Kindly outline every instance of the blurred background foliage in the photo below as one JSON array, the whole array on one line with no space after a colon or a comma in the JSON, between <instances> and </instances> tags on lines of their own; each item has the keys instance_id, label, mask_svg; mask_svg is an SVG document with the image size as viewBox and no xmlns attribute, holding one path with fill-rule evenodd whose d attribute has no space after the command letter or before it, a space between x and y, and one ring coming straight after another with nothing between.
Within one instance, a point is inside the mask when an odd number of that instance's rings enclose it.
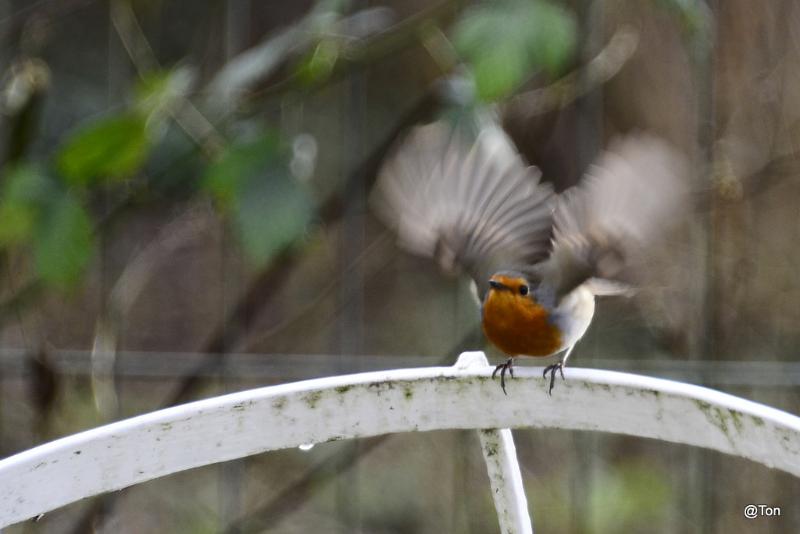
<instances>
[{"instance_id":1,"label":"blurred background foliage","mask_svg":"<svg viewBox=\"0 0 800 534\"><path fill-rule=\"evenodd\" d=\"M592 330L574 352L574 365L630 370L705 384L798 413L800 310L797 154L800 8L791 0L758 3L745 0L540 0L367 2L330 0L290 2L154 0L0 0L0 453L5 456L59 436L178 402L259 385L362 370L451 363L460 350L484 347L466 282L442 276L432 264L397 251L392 235L369 214L368 194L382 161L410 126L444 116L465 122L490 113L503 123L522 153L560 191L574 184L607 141L616 134L645 129L669 139L692 159L700 206L653 262L653 285L633 299L602 300ZM65 508L9 532L496 532L497 525L476 438L470 432L435 432L320 445L309 451L283 451L187 472ZM534 521L547 532L790 532L800 527L799 482L747 462L669 444L583 433L528 430L516 433ZM751 502L784 506L780 520L745 522L741 508Z\"/></svg>"}]
</instances>

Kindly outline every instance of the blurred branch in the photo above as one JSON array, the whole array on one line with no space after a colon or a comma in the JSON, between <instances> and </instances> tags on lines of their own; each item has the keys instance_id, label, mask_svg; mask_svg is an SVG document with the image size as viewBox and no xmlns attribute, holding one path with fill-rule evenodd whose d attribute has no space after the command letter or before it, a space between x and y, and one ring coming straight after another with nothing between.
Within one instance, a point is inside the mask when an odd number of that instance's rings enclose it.
<instances>
[{"instance_id":1,"label":"blurred branch","mask_svg":"<svg viewBox=\"0 0 800 534\"><path fill-rule=\"evenodd\" d=\"M345 58L354 64L360 64L369 63L402 49L412 42L420 38L431 24L443 21L457 12L460 2L453 0L444 0L414 14L394 25L389 29L366 41L355 44L345 51Z\"/></svg>"},{"instance_id":2,"label":"blurred branch","mask_svg":"<svg viewBox=\"0 0 800 534\"><path fill-rule=\"evenodd\" d=\"M33 404L36 410L35 427L39 441L47 440L50 420L54 413L61 386L61 376L54 364L49 345L43 344L36 350L28 351L26 363L30 376L28 383L29 390Z\"/></svg>"},{"instance_id":3,"label":"blurred branch","mask_svg":"<svg viewBox=\"0 0 800 534\"><path fill-rule=\"evenodd\" d=\"M50 86L50 70L45 62L37 58L20 56L16 58L2 79L3 85L0 89L0 116L6 116L3 126L7 138L5 149L0 152L0 169L8 170L18 163L22 161L34 139L34 135L38 129L40 112L47 92ZM9 302L13 304L13 308L7 308L6 303L0 304L0 326L4 321L10 310L18 313L21 308L22 301L14 303L12 296ZM0 275L5 274L8 266L8 250L0 250ZM0 188L4 185L4 176L0 175Z\"/></svg>"},{"instance_id":4,"label":"blurred branch","mask_svg":"<svg viewBox=\"0 0 800 534\"><path fill-rule=\"evenodd\" d=\"M306 86L310 90L318 89L342 78L354 70L405 48L425 38L429 26L446 19L457 11L460 2L453 0L445 0L408 17L385 31L368 38L358 39L344 45L332 72L325 78ZM251 93L251 99L262 98L281 94L297 89L299 85L299 73L293 72L282 79L274 81L266 87Z\"/></svg>"},{"instance_id":5,"label":"blurred branch","mask_svg":"<svg viewBox=\"0 0 800 534\"><path fill-rule=\"evenodd\" d=\"M155 238L129 263L117 279L110 293L105 310L96 322L91 358L92 362L92 388L96 409L109 420L116 413L117 399L114 387L114 374L117 346L121 328L130 309L160 266L177 250L206 230L208 218L198 217L198 206L191 206L159 232Z\"/></svg>"},{"instance_id":6,"label":"blurred branch","mask_svg":"<svg viewBox=\"0 0 800 534\"><path fill-rule=\"evenodd\" d=\"M235 534L241 532L257 531L262 532L276 527L291 513L296 511L318 491L323 487L352 468L360 461L364 459L373 451L390 441L397 434L387 434L361 441L356 454L343 454L339 452L331 454L307 470L304 474L269 501L265 503L250 514L231 523L222 532L226 534Z\"/></svg>"},{"instance_id":7,"label":"blurred branch","mask_svg":"<svg viewBox=\"0 0 800 534\"><path fill-rule=\"evenodd\" d=\"M324 3L320 3L299 21L270 35L258 44L240 53L225 64L208 84L206 89L212 106L232 108L239 104L238 100L254 85L272 75L286 63L287 58L309 48L314 41L314 28L321 25L331 15Z\"/></svg>"},{"instance_id":8,"label":"blurred branch","mask_svg":"<svg viewBox=\"0 0 800 534\"><path fill-rule=\"evenodd\" d=\"M283 286L284 280L300 259L300 250L294 243L280 251L252 282L233 309L212 334L201 351L209 354L209 359L198 368L197 372L186 378L165 404L172 405L188 401L206 380L201 376L221 367L226 352L235 344L237 338L230 333L246 331L258 315L260 308L274 296ZM343 195L361 183L367 190L377 177L377 173L386 155L395 141L407 128L433 114L440 107L440 98L436 89L431 89L398 123L391 133L384 140L355 170L350 177L342 194L333 196L319 208L319 217L321 225L329 225L341 217L343 210Z\"/></svg>"},{"instance_id":9,"label":"blurred branch","mask_svg":"<svg viewBox=\"0 0 800 534\"><path fill-rule=\"evenodd\" d=\"M250 343L250 345L258 345L271 338L288 328L301 319L305 318L323 302L328 297L333 293L340 283L337 279L334 279L323 288L315 292L314 297L294 312L292 316L287 318L268 329L259 333L258 338ZM386 230L363 250L359 256L354 259L347 268L348 272L353 270L376 251L375 249L387 243L393 235L390 231ZM381 271L391 260L389 260L375 271ZM345 307L348 303L342 303L340 307ZM338 315L338 310L331 315L335 316Z\"/></svg>"},{"instance_id":10,"label":"blurred branch","mask_svg":"<svg viewBox=\"0 0 800 534\"><path fill-rule=\"evenodd\" d=\"M207 380L202 375L216 372L221 369L227 349L237 341L229 332L235 331L237 326L243 329L250 325L263 303L268 301L282 287L284 278L289 275L299 259L299 254L295 245L289 245L273 257L269 266L259 274L235 305L232 312L213 332L201 351L209 355L207 361L202 363L187 377L182 382L162 405L169 406L180 404L191 399Z\"/></svg>"},{"instance_id":11,"label":"blurred branch","mask_svg":"<svg viewBox=\"0 0 800 534\"><path fill-rule=\"evenodd\" d=\"M0 326L18 314L22 314L30 306L36 303L45 293L47 286L44 281L36 277L32 276L2 302L0 302ZM123 197L112 201L106 212L100 216L93 230L97 234L102 234L108 231L116 220L134 205L134 198L146 188L146 184L140 187L132 188L126 191Z\"/></svg>"},{"instance_id":12,"label":"blurred branch","mask_svg":"<svg viewBox=\"0 0 800 534\"><path fill-rule=\"evenodd\" d=\"M15 60L8 71L8 78L5 82L0 93L0 113L6 115L5 126L8 135L6 152L3 156L5 165L16 163L22 159L33 140L38 127L40 110L44 101L44 97L50 85L50 70L45 62L37 58L20 57Z\"/></svg>"},{"instance_id":13,"label":"blurred branch","mask_svg":"<svg viewBox=\"0 0 800 534\"><path fill-rule=\"evenodd\" d=\"M628 26L623 26L612 37L606 46L590 62L550 85L519 94L511 98L504 106L503 115L512 115L527 119L555 110L562 109L581 97L607 82L617 74L637 50L639 41L639 32Z\"/></svg>"},{"instance_id":14,"label":"blurred branch","mask_svg":"<svg viewBox=\"0 0 800 534\"><path fill-rule=\"evenodd\" d=\"M450 40L440 27L435 25L430 25L423 33L422 44L438 66L443 74L447 74L456 66L461 62L458 53Z\"/></svg>"},{"instance_id":15,"label":"blurred branch","mask_svg":"<svg viewBox=\"0 0 800 534\"><path fill-rule=\"evenodd\" d=\"M161 68L160 65L138 21L130 3L125 0L112 0L110 12L111 21L123 45L140 76ZM223 148L227 144L222 135L218 133L209 120L183 95L179 95L177 107L168 110L176 122L186 133L203 151L207 157L214 158Z\"/></svg>"},{"instance_id":16,"label":"blurred branch","mask_svg":"<svg viewBox=\"0 0 800 534\"><path fill-rule=\"evenodd\" d=\"M127 52L135 68L140 74L160 69L158 61L136 17L130 2L125 0L112 0L110 4L110 18L115 30Z\"/></svg>"},{"instance_id":17,"label":"blurred branch","mask_svg":"<svg viewBox=\"0 0 800 534\"><path fill-rule=\"evenodd\" d=\"M715 163L713 190L705 192L698 199L696 203L699 209L709 209L714 197L731 202L737 202L763 194L782 181L788 178L794 178L800 175L800 155L794 152L773 157L770 161L754 172L746 176L737 176L731 167L730 163L722 151L717 151L721 153Z\"/></svg>"},{"instance_id":18,"label":"blurred branch","mask_svg":"<svg viewBox=\"0 0 800 534\"><path fill-rule=\"evenodd\" d=\"M0 40L5 38L9 34L20 32L27 21L35 17L50 18L54 18L66 16L77 10L88 6L98 0L40 0L23 3L27 5L19 7L10 15L0 21Z\"/></svg>"},{"instance_id":19,"label":"blurred branch","mask_svg":"<svg viewBox=\"0 0 800 534\"><path fill-rule=\"evenodd\" d=\"M16 290L13 294L0 304L0 326L8 320L20 313L30 304L37 301L44 292L45 287L43 282L38 279L34 279L27 282L20 288Z\"/></svg>"},{"instance_id":20,"label":"blurred branch","mask_svg":"<svg viewBox=\"0 0 800 534\"><path fill-rule=\"evenodd\" d=\"M156 237L139 253L118 278L108 297L107 309L96 323L92 351L92 385L96 408L100 413L109 418L117 408L116 394L113 388L113 374L116 358L117 341L124 316L136 300L157 269L173 252L203 230L203 219L196 216L197 207L191 207L160 231ZM112 513L117 501L117 493L98 497L74 525L71 531L75 534L92 531Z\"/></svg>"}]
</instances>

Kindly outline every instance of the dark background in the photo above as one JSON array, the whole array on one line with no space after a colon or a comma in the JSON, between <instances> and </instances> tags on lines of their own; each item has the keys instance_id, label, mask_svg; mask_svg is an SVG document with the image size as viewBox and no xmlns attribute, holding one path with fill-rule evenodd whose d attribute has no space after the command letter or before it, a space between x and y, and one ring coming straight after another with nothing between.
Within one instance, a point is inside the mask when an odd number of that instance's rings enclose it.
<instances>
[{"instance_id":1,"label":"dark background","mask_svg":"<svg viewBox=\"0 0 800 534\"><path fill-rule=\"evenodd\" d=\"M800 411L798 349L800 329L798 144L800 140L800 5L790 0L658 0L443 2L343 2L0 0L0 455L5 456L64 435L178 402L264 385L347 372L452 363L460 350L484 347L467 282L442 275L432 263L397 250L393 235L369 212L369 191L389 147L412 124L493 106L521 151L559 191L577 182L597 153L617 134L646 129L667 139L689 156L699 205L654 259L649 288L632 299L603 299L589 332L573 354L570 365L627 370L703 384L796 413ZM434 432L319 445L308 451L283 451L187 472L66 507L8 532L496 532L497 522L475 432ZM556 430L515 431L534 523L541 532L788 532L800 529L800 484L791 477L744 460L649 440ZM747 520L741 512L749 502L783 507L782 518ZM440 84L454 75L473 82L476 91L447 99Z\"/></svg>"}]
</instances>

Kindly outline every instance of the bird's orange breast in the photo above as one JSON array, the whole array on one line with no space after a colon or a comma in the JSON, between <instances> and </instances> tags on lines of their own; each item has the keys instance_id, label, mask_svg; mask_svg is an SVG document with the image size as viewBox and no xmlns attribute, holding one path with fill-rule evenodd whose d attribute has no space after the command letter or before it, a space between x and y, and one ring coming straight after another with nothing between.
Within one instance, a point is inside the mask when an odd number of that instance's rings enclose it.
<instances>
[{"instance_id":1,"label":"bird's orange breast","mask_svg":"<svg viewBox=\"0 0 800 534\"><path fill-rule=\"evenodd\" d=\"M509 291L490 290L483 305L483 314L482 327L487 338L501 350L509 355L548 356L562 349L562 334L559 328L549 320L549 311L530 298L521 296Z\"/></svg>"}]
</instances>

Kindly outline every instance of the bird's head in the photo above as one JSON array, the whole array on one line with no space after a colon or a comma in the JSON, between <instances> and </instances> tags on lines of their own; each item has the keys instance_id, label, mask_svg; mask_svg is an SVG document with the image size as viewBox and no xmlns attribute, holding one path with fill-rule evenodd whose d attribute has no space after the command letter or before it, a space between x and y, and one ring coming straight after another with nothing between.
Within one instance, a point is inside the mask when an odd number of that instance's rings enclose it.
<instances>
[{"instance_id":1,"label":"bird's head","mask_svg":"<svg viewBox=\"0 0 800 534\"><path fill-rule=\"evenodd\" d=\"M522 275L515 273L496 273L489 279L489 292L501 292L516 296L527 297L531 290L530 282Z\"/></svg>"}]
</instances>

